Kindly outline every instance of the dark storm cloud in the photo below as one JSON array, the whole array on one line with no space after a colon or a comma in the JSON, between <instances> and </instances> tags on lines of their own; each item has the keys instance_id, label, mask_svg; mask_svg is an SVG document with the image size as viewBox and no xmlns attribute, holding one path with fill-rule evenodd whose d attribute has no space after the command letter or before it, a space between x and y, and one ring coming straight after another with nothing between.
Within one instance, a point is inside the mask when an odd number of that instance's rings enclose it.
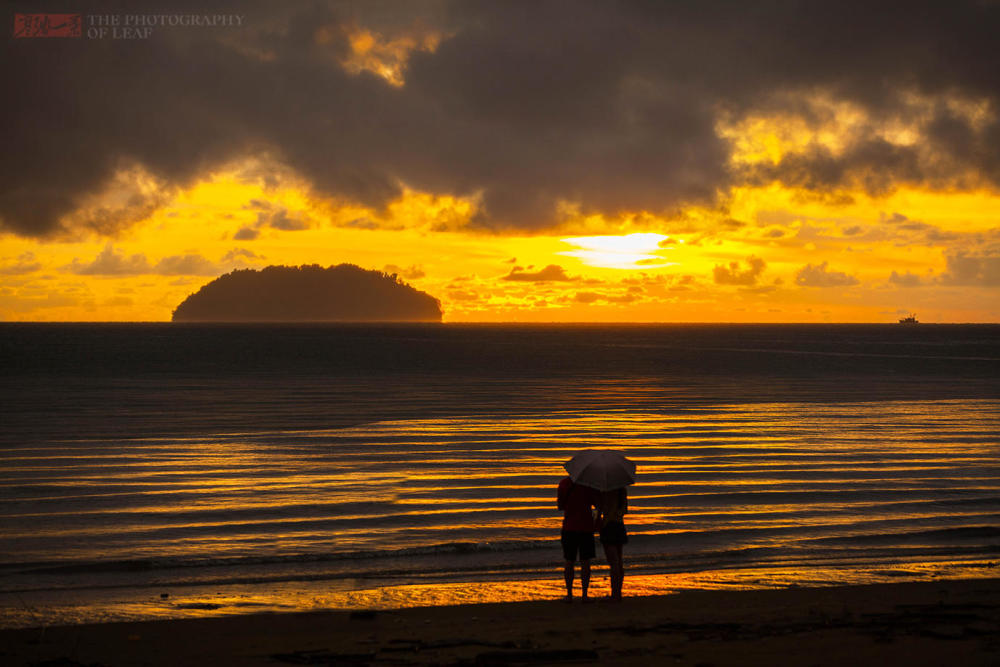
<instances>
[{"instance_id":1,"label":"dark storm cloud","mask_svg":"<svg viewBox=\"0 0 1000 667\"><path fill-rule=\"evenodd\" d=\"M825 261L816 265L808 264L800 269L796 274L795 283L800 286L809 287L845 287L860 284L858 279L846 273L832 270L828 268L828 263Z\"/></svg>"},{"instance_id":2,"label":"dark storm cloud","mask_svg":"<svg viewBox=\"0 0 1000 667\"><path fill-rule=\"evenodd\" d=\"M923 286L924 282L919 275L912 273L908 271L901 274L893 270L888 279L889 283L899 287L909 288Z\"/></svg>"},{"instance_id":3,"label":"dark storm cloud","mask_svg":"<svg viewBox=\"0 0 1000 667\"><path fill-rule=\"evenodd\" d=\"M36 260L35 255L30 252L26 252L19 255L13 262L6 258L0 259L0 275L20 275L34 272L42 269L42 264Z\"/></svg>"},{"instance_id":4,"label":"dark storm cloud","mask_svg":"<svg viewBox=\"0 0 1000 667\"><path fill-rule=\"evenodd\" d=\"M219 266L195 252L182 255L166 257L160 260L154 268L154 272L161 275L217 275L221 270Z\"/></svg>"},{"instance_id":5,"label":"dark storm cloud","mask_svg":"<svg viewBox=\"0 0 1000 667\"><path fill-rule=\"evenodd\" d=\"M402 1L373 3L240 3L243 27L236 29L159 29L147 40L8 39L0 66L7 103L1 106L0 225L18 234L39 236L58 232L61 220L126 166L138 164L169 187L188 185L214 167L250 155L269 154L301 175L320 193L380 207L400 194L402 185L438 193L481 195L482 209L473 224L494 228L537 228L554 223L558 201L576 202L583 211L662 210L693 202L710 203L733 182L779 180L821 191L849 184L881 193L900 183L959 185L1000 183L1000 128L994 115L977 121L944 105L919 119L904 95L985 100L996 111L1000 89L997 4L978 2L504 2L412 3ZM875 118L892 117L916 122L927 146L890 145L870 127L860 127L841 154L811 146L771 166L732 172L728 146L715 130L721 112L737 120L750 113L795 112L807 117L816 112L792 95L818 90L853 103ZM352 75L338 63L350 53L349 34L360 25L389 39L415 31L437 31L442 39L436 50L410 52L404 87L395 87L366 70ZM87 8L46 6L44 11L135 12L134 6L90 3ZM112 235L128 221L82 217L76 223ZM216 12L211 1L156 12ZM23 3L6 13L8 27L14 11L38 11L36 3Z\"/></svg>"},{"instance_id":6,"label":"dark storm cloud","mask_svg":"<svg viewBox=\"0 0 1000 667\"><path fill-rule=\"evenodd\" d=\"M284 231L301 231L309 228L309 223L301 213L290 213L286 207L263 200L254 199L242 208L257 211L256 229L267 226ZM252 228L243 227L233 237L237 240L252 240L258 237Z\"/></svg>"},{"instance_id":7,"label":"dark storm cloud","mask_svg":"<svg viewBox=\"0 0 1000 667\"><path fill-rule=\"evenodd\" d=\"M562 267L552 264L538 271L526 271L521 267L515 266L509 274L503 277L503 280L509 281L532 282L550 282L554 281L561 282L573 281L577 279L568 276Z\"/></svg>"},{"instance_id":8,"label":"dark storm cloud","mask_svg":"<svg viewBox=\"0 0 1000 667\"><path fill-rule=\"evenodd\" d=\"M713 269L713 277L716 284L725 285L754 286L766 267L766 262L762 259L751 255L747 260L747 268L741 268L740 262L731 262L728 266L716 265Z\"/></svg>"},{"instance_id":9,"label":"dark storm cloud","mask_svg":"<svg viewBox=\"0 0 1000 667\"><path fill-rule=\"evenodd\" d=\"M93 261L83 262L76 258L64 268L77 275L111 276L142 275L147 274L168 275L217 275L226 270L230 263L243 264L242 258L259 258L254 253L244 250L233 250L226 254L222 263L215 263L196 253L163 257L154 266L143 253L128 255L117 251L109 242Z\"/></svg>"},{"instance_id":10,"label":"dark storm cloud","mask_svg":"<svg viewBox=\"0 0 1000 667\"><path fill-rule=\"evenodd\" d=\"M941 278L941 283L947 285L993 287L1000 286L1000 250L992 253L975 255L962 252L951 254L946 257L946 272Z\"/></svg>"},{"instance_id":11,"label":"dark storm cloud","mask_svg":"<svg viewBox=\"0 0 1000 667\"><path fill-rule=\"evenodd\" d=\"M260 233L259 230L247 227L243 227L236 232L233 236L233 240L253 240L257 239Z\"/></svg>"},{"instance_id":12,"label":"dark storm cloud","mask_svg":"<svg viewBox=\"0 0 1000 667\"><path fill-rule=\"evenodd\" d=\"M93 261L86 263L82 262L75 258L71 264L65 267L73 273L81 275L135 275L151 273L152 267L144 254L138 253L128 256L115 250L112 245L108 243Z\"/></svg>"}]
</instances>

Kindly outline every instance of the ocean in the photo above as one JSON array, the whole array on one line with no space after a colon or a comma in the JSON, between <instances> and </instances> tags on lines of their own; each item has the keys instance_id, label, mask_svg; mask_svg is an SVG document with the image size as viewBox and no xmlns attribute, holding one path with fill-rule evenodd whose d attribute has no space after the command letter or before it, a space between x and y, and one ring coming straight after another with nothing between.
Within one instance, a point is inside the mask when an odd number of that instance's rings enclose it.
<instances>
[{"instance_id":1,"label":"ocean","mask_svg":"<svg viewBox=\"0 0 1000 667\"><path fill-rule=\"evenodd\" d=\"M584 448L618 448L638 464L638 481L629 490L626 596L695 588L758 588L994 576L1000 555L1000 325L394 325L22 324L0 324L0 627L27 627L103 621L339 608L373 608L558 597L563 593L556 490L564 462ZM599 550L591 592L607 595L607 573Z\"/></svg>"}]
</instances>

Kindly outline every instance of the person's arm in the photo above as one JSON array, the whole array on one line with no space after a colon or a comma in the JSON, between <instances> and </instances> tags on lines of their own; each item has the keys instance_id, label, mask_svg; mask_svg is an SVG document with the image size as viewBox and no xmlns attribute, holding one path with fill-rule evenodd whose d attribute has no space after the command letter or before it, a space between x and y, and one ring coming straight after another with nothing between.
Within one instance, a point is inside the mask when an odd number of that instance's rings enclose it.
<instances>
[{"instance_id":1,"label":"person's arm","mask_svg":"<svg viewBox=\"0 0 1000 667\"><path fill-rule=\"evenodd\" d=\"M566 499L568 495L569 485L564 481L560 483L558 487L557 498L557 506L559 510L565 510Z\"/></svg>"},{"instance_id":2,"label":"person's arm","mask_svg":"<svg viewBox=\"0 0 1000 667\"><path fill-rule=\"evenodd\" d=\"M628 497L626 489L622 487L620 495L620 512L623 518L626 513L627 513L628 509Z\"/></svg>"}]
</instances>

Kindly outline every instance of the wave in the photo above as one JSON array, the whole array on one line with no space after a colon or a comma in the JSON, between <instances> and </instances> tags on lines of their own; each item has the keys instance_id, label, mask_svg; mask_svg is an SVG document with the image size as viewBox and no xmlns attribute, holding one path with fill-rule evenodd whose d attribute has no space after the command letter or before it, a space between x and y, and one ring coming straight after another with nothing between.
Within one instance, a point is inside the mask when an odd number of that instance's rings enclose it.
<instances>
[{"instance_id":1,"label":"wave","mask_svg":"<svg viewBox=\"0 0 1000 667\"><path fill-rule=\"evenodd\" d=\"M497 545L455 544L374 554L294 555L278 558L219 559L199 562L183 559L171 559L84 563L31 570L34 578L21 584L7 581L0 594L119 589L172 589L176 587L204 588L248 585L324 583L335 588L366 588L390 585L557 578L557 570L550 556L559 546L549 542L535 545ZM681 554L643 553L628 555L627 566L630 575L670 575L743 570L761 573L770 570L810 572L816 568L843 568L854 571L877 568L940 568L949 563L963 563L970 567L994 568L1000 545L964 548L946 547L922 548L902 546L875 548L812 549L800 547L750 547ZM483 555L503 553L508 549L515 552L548 551L542 558L505 560L483 560ZM71 582L47 582L39 573L74 576ZM441 557L475 553L480 559L442 562ZM156 577L137 578L135 573L148 571ZM111 578L95 579L87 576L111 573ZM347 564L365 566L345 568L327 566ZM432 556L428 559L413 559L413 555Z\"/></svg>"},{"instance_id":2,"label":"wave","mask_svg":"<svg viewBox=\"0 0 1000 667\"><path fill-rule=\"evenodd\" d=\"M817 538L812 541L819 543L849 545L875 545L925 543L931 543L935 544L972 541L981 543L985 540L1000 540L1000 526L965 526L924 530L904 531L886 533ZM1000 542L993 544L987 544L982 546L1000 550Z\"/></svg>"},{"instance_id":3,"label":"wave","mask_svg":"<svg viewBox=\"0 0 1000 667\"><path fill-rule=\"evenodd\" d=\"M1000 543L989 543L1000 538L1000 527L987 525L918 530L830 536L813 535L791 526L751 528L737 527L655 534L633 533L628 556L630 563L665 561L690 564L696 562L715 565L725 562L744 562L805 557L823 558L862 553L856 547L883 547L882 551L871 551L869 555L888 551L918 553L1000 553ZM397 561L397 569L407 571L434 568L454 570L488 567L519 567L530 560L520 556L533 552L557 552L558 537L549 539L476 542L450 542L402 548L368 549L354 551L250 556L174 556L112 560L21 562L0 564L0 576L27 575L122 574L152 573L170 570L214 569L224 568L245 569L259 566L352 565L341 571L386 573L386 561ZM712 544L726 544L738 535L758 536L782 535L789 538L776 545L713 549ZM494 558L483 565L476 564L473 558L510 554L515 557L502 561ZM411 567L399 566L405 562L413 563ZM821 532L831 528L818 527Z\"/></svg>"},{"instance_id":4,"label":"wave","mask_svg":"<svg viewBox=\"0 0 1000 667\"><path fill-rule=\"evenodd\" d=\"M66 563L54 562L25 562L0 564L0 574L20 573L25 574L131 573L148 571L189 568L242 567L261 565L309 564L411 558L415 557L519 552L554 548L558 540L518 541L495 542L452 542L432 545L395 549L377 549L335 553L306 553L264 556L205 557L172 557L113 560L78 561Z\"/></svg>"}]
</instances>

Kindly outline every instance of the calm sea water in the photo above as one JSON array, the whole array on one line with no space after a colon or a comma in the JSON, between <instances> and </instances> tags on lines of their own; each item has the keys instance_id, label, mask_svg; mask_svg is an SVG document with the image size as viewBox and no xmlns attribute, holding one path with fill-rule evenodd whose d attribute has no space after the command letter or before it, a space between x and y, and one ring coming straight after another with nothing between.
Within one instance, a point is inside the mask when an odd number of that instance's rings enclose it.
<instances>
[{"instance_id":1,"label":"calm sea water","mask_svg":"<svg viewBox=\"0 0 1000 667\"><path fill-rule=\"evenodd\" d=\"M9 325L0 326L0 526L0 625L18 626L114 619L362 606L370 607L557 596L561 588L555 491L564 461L581 448L621 449L639 465L639 480L630 490L626 594L727 586L760 587L995 575L1000 545L1000 326L667 326ZM599 569L594 592L607 592Z\"/></svg>"}]
</instances>

